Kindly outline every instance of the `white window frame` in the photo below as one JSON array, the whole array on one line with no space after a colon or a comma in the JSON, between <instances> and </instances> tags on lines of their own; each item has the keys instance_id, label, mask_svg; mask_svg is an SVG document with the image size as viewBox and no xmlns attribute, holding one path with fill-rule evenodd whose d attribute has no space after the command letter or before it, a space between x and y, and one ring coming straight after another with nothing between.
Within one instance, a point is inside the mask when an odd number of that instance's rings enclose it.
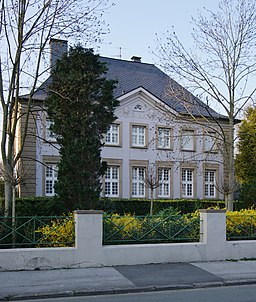
<instances>
[{"instance_id":1,"label":"white window frame","mask_svg":"<svg viewBox=\"0 0 256 302\"><path fill-rule=\"evenodd\" d=\"M112 124L111 124L108 131L107 132L105 138L105 145L116 145L116 146L120 145L120 124L114 124L116 123Z\"/></svg>"},{"instance_id":2,"label":"white window frame","mask_svg":"<svg viewBox=\"0 0 256 302\"><path fill-rule=\"evenodd\" d=\"M187 198L192 198L194 195L194 170L190 168L182 168L181 174L182 173L181 177L182 187L182 197Z\"/></svg>"},{"instance_id":3,"label":"white window frame","mask_svg":"<svg viewBox=\"0 0 256 302\"><path fill-rule=\"evenodd\" d=\"M50 128L53 123L53 121L51 121L51 120L47 118L45 122L45 140L51 142L56 142L57 138L55 133L51 130L50 129Z\"/></svg>"},{"instance_id":4,"label":"white window frame","mask_svg":"<svg viewBox=\"0 0 256 302\"><path fill-rule=\"evenodd\" d=\"M146 191L144 179L145 178L146 168L144 167L137 167L133 166L131 169L132 177L131 175L132 180L131 187L131 196L135 198L145 198L146 196Z\"/></svg>"},{"instance_id":5,"label":"white window frame","mask_svg":"<svg viewBox=\"0 0 256 302\"><path fill-rule=\"evenodd\" d=\"M160 149L171 149L171 129L169 128L162 127L158 127L157 138L157 147Z\"/></svg>"},{"instance_id":6,"label":"white window frame","mask_svg":"<svg viewBox=\"0 0 256 302\"><path fill-rule=\"evenodd\" d=\"M170 197L171 191L171 169L169 168L163 167L159 167L158 170L158 179L159 183L158 192L158 197L160 197L165 198Z\"/></svg>"},{"instance_id":7,"label":"white window frame","mask_svg":"<svg viewBox=\"0 0 256 302\"><path fill-rule=\"evenodd\" d=\"M53 163L47 163L45 167L45 196L53 196L55 195L55 191L54 187L57 182L58 176L58 168L57 164Z\"/></svg>"},{"instance_id":8,"label":"white window frame","mask_svg":"<svg viewBox=\"0 0 256 302\"><path fill-rule=\"evenodd\" d=\"M216 172L215 170L207 169L206 171L205 169L204 180L204 194L205 198L210 198L208 199L215 198L216 198Z\"/></svg>"},{"instance_id":9,"label":"white window frame","mask_svg":"<svg viewBox=\"0 0 256 302\"><path fill-rule=\"evenodd\" d=\"M104 195L107 197L119 197L119 193L120 189L119 190L120 178L120 167L116 165L109 165L107 168L107 170L104 177ZM105 191L109 189L109 193Z\"/></svg>"},{"instance_id":10,"label":"white window frame","mask_svg":"<svg viewBox=\"0 0 256 302\"><path fill-rule=\"evenodd\" d=\"M146 147L146 126L142 125L132 125L131 128L132 134L131 132L131 137L132 147Z\"/></svg>"},{"instance_id":11,"label":"white window frame","mask_svg":"<svg viewBox=\"0 0 256 302\"><path fill-rule=\"evenodd\" d=\"M185 151L194 151L195 149L195 131L193 130L188 129L184 129L183 128L181 137L182 143L181 141L182 150Z\"/></svg>"}]
</instances>

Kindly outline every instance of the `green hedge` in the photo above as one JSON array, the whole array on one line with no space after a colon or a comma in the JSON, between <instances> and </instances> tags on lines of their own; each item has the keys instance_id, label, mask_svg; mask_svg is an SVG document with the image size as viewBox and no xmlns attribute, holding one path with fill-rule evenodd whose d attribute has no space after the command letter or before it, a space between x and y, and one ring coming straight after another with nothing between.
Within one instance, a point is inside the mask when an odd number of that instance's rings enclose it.
<instances>
[{"instance_id":1,"label":"green hedge","mask_svg":"<svg viewBox=\"0 0 256 302\"><path fill-rule=\"evenodd\" d=\"M51 216L58 215L67 214L67 210L65 208L64 204L60 202L57 198L53 197L30 197L26 198L17 198L16 201L16 215L19 216Z\"/></svg>"},{"instance_id":2,"label":"green hedge","mask_svg":"<svg viewBox=\"0 0 256 302\"><path fill-rule=\"evenodd\" d=\"M145 215L149 213L150 205L150 200L132 199L106 199L101 200L98 208L103 210L109 213L117 213L121 215L126 214L124 213L129 213L137 215ZM211 201L195 200L177 199L172 200L154 200L154 213L158 213L160 211L170 207L171 206L182 213L191 213L198 209L201 209L219 206L217 207L224 208L226 203L223 201Z\"/></svg>"},{"instance_id":3,"label":"green hedge","mask_svg":"<svg viewBox=\"0 0 256 302\"><path fill-rule=\"evenodd\" d=\"M17 198L16 205L16 216L47 216L67 214L68 212L63 203L54 197L33 197L29 198ZM96 209L103 210L108 213L116 213L122 215L126 213L129 213L137 215L146 215L149 213L150 205L150 200L132 199L119 199L101 198ZM182 213L191 213L198 209L210 208L217 206L221 208L225 207L224 201L213 201L177 199L172 200L154 200L154 213L158 213L160 211L170 207L171 206ZM235 202L235 210L239 210L243 208L241 202ZM2 205L4 202L2 199ZM3 214L3 210L0 214Z\"/></svg>"}]
</instances>

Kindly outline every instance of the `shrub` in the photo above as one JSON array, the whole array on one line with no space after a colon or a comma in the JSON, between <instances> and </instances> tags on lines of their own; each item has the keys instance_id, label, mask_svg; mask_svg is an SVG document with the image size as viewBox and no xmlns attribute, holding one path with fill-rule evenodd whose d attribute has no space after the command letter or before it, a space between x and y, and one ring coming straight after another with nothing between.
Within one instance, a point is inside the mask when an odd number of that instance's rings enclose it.
<instances>
[{"instance_id":1,"label":"shrub","mask_svg":"<svg viewBox=\"0 0 256 302\"><path fill-rule=\"evenodd\" d=\"M159 242L171 242L194 241L199 239L199 223L198 216L194 217L190 215L181 215L177 210L172 207L161 211L160 211L158 215L152 216L149 215L145 216L135 216L130 214L126 214L120 217L117 213L110 216L105 215L104 222L104 240L105 244L118 243L118 244L140 242L148 243Z\"/></svg>"},{"instance_id":2,"label":"shrub","mask_svg":"<svg viewBox=\"0 0 256 302\"><path fill-rule=\"evenodd\" d=\"M150 200L134 199L118 199L102 198L98 205L98 209L103 210L108 213L116 213L120 215L124 215L126 213L130 213L136 215L148 215L150 208ZM225 202L223 201L196 200L178 199L172 200L154 200L154 214L171 206L182 213L190 213L195 211L198 209L205 209L211 207L220 206L218 207L225 208Z\"/></svg>"},{"instance_id":3,"label":"shrub","mask_svg":"<svg viewBox=\"0 0 256 302\"><path fill-rule=\"evenodd\" d=\"M56 198L54 197L30 197L26 198L17 198L16 203L16 216L53 216L67 214L68 212L63 203Z\"/></svg>"},{"instance_id":4,"label":"shrub","mask_svg":"<svg viewBox=\"0 0 256 302\"><path fill-rule=\"evenodd\" d=\"M50 224L42 227L37 230L36 232L42 234L42 238L40 241L40 247L43 243L44 246L57 247L61 247L74 246L75 235L74 220L74 219L71 213L70 213L68 218L68 216L63 219L60 219L52 220Z\"/></svg>"},{"instance_id":5,"label":"shrub","mask_svg":"<svg viewBox=\"0 0 256 302\"><path fill-rule=\"evenodd\" d=\"M244 209L239 211L229 212L226 213L227 217L226 223L227 231L227 237L230 239L241 239L243 238L248 239L255 238L256 236L256 210L254 209Z\"/></svg>"}]
</instances>

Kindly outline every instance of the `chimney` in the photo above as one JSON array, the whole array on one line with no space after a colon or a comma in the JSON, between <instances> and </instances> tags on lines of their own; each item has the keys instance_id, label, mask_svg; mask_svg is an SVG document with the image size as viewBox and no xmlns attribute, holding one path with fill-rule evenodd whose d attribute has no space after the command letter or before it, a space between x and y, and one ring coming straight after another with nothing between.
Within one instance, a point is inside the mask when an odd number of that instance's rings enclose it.
<instances>
[{"instance_id":1,"label":"chimney","mask_svg":"<svg viewBox=\"0 0 256 302\"><path fill-rule=\"evenodd\" d=\"M134 56L130 59L134 62L142 63L141 62L141 57L137 56Z\"/></svg>"},{"instance_id":2,"label":"chimney","mask_svg":"<svg viewBox=\"0 0 256 302\"><path fill-rule=\"evenodd\" d=\"M56 64L58 59L60 59L63 55L67 54L68 47L68 43L66 40L54 39L50 39L50 61L51 73L55 67Z\"/></svg>"}]
</instances>

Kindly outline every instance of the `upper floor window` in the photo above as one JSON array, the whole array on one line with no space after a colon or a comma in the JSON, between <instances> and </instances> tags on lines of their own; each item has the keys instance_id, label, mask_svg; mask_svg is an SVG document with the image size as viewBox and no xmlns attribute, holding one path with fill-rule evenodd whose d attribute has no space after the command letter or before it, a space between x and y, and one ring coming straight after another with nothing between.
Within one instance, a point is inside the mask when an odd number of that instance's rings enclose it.
<instances>
[{"instance_id":1,"label":"upper floor window","mask_svg":"<svg viewBox=\"0 0 256 302\"><path fill-rule=\"evenodd\" d=\"M51 127L53 123L51 120L47 119L46 120L45 136L45 140L48 141L56 141L56 135L51 129Z\"/></svg>"},{"instance_id":2,"label":"upper floor window","mask_svg":"<svg viewBox=\"0 0 256 302\"><path fill-rule=\"evenodd\" d=\"M215 186L216 178L216 172L213 170L206 170L205 173L205 197L208 198L215 198L216 196L216 184Z\"/></svg>"},{"instance_id":3,"label":"upper floor window","mask_svg":"<svg viewBox=\"0 0 256 302\"><path fill-rule=\"evenodd\" d=\"M182 169L182 197L193 197L193 190L194 192L193 183L193 169Z\"/></svg>"},{"instance_id":4,"label":"upper floor window","mask_svg":"<svg viewBox=\"0 0 256 302\"><path fill-rule=\"evenodd\" d=\"M145 177L145 168L143 167L132 167L132 197L145 197L145 185L144 181Z\"/></svg>"},{"instance_id":5,"label":"upper floor window","mask_svg":"<svg viewBox=\"0 0 256 302\"><path fill-rule=\"evenodd\" d=\"M182 150L193 151L194 149L194 130L182 130Z\"/></svg>"},{"instance_id":6,"label":"upper floor window","mask_svg":"<svg viewBox=\"0 0 256 302\"><path fill-rule=\"evenodd\" d=\"M55 185L57 182L58 172L58 168L57 164L47 164L47 165L45 168L45 195L48 196L54 196L55 194Z\"/></svg>"},{"instance_id":7,"label":"upper floor window","mask_svg":"<svg viewBox=\"0 0 256 302\"><path fill-rule=\"evenodd\" d=\"M204 151L208 152L212 152L216 151L216 133L214 132L208 132L204 134Z\"/></svg>"},{"instance_id":8,"label":"upper floor window","mask_svg":"<svg viewBox=\"0 0 256 302\"><path fill-rule=\"evenodd\" d=\"M142 126L134 125L132 127L132 146L135 147L146 147L146 126Z\"/></svg>"},{"instance_id":9,"label":"upper floor window","mask_svg":"<svg viewBox=\"0 0 256 302\"><path fill-rule=\"evenodd\" d=\"M160 197L170 197L170 171L172 171L168 168L159 168L158 171L158 178L159 182L158 195Z\"/></svg>"},{"instance_id":10,"label":"upper floor window","mask_svg":"<svg viewBox=\"0 0 256 302\"><path fill-rule=\"evenodd\" d=\"M105 196L110 197L118 197L119 195L119 166L108 166L105 175Z\"/></svg>"},{"instance_id":11,"label":"upper floor window","mask_svg":"<svg viewBox=\"0 0 256 302\"><path fill-rule=\"evenodd\" d=\"M119 133L120 125L118 124L111 124L108 131L106 135L105 143L108 144L114 145L118 145L120 144L120 140Z\"/></svg>"},{"instance_id":12,"label":"upper floor window","mask_svg":"<svg viewBox=\"0 0 256 302\"><path fill-rule=\"evenodd\" d=\"M166 149L170 149L171 147L171 129L165 128L163 128L159 127L158 130L158 141L157 139L158 148Z\"/></svg>"}]
</instances>

